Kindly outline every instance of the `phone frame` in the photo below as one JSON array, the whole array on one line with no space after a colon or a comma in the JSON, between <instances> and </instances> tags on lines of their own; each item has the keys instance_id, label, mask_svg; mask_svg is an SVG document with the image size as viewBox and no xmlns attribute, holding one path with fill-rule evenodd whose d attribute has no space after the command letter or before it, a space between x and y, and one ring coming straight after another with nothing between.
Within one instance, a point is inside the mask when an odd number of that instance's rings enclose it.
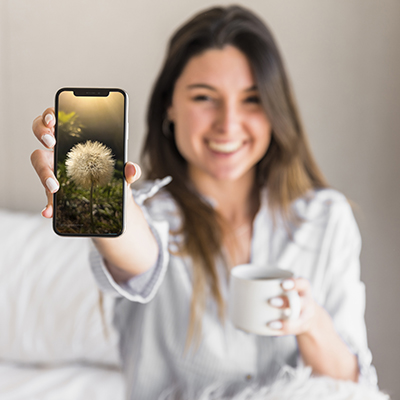
<instances>
[{"instance_id":1,"label":"phone frame","mask_svg":"<svg viewBox=\"0 0 400 400\"><path fill-rule=\"evenodd\" d=\"M54 131L56 142L54 149L54 174L57 178L58 145L58 123L59 95L63 92L67 91L72 92L79 97L107 97L110 92L120 92L124 97L124 109L123 136L123 166L125 167L127 160L127 155L129 131L128 113L129 107L129 98L127 92L119 88L67 87L65 87L58 90L55 95L55 119L56 121ZM56 203L57 197L57 192L53 194L53 219L52 223L54 232L59 236L68 237L118 237L124 233L126 226L126 212L125 208L126 204L126 194L125 173L123 169L122 203L122 227L120 232L115 233L93 234L69 233L59 232L56 227L57 211Z\"/></svg>"}]
</instances>

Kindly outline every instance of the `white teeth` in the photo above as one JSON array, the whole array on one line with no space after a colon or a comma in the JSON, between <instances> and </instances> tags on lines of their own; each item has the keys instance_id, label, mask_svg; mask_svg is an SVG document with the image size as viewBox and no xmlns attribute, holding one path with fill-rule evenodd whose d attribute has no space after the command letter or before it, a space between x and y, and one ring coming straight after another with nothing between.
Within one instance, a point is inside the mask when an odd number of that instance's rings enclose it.
<instances>
[{"instance_id":1,"label":"white teeth","mask_svg":"<svg viewBox=\"0 0 400 400\"><path fill-rule=\"evenodd\" d=\"M233 152L237 150L242 146L242 142L240 141L233 141L224 143L220 143L212 141L209 141L208 144L209 146L212 150L224 153L229 153Z\"/></svg>"}]
</instances>

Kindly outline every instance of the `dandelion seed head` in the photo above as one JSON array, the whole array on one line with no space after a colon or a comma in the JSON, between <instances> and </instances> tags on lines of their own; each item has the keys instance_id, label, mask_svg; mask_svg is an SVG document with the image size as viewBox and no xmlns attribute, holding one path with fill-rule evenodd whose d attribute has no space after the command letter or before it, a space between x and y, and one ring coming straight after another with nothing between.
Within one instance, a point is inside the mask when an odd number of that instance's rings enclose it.
<instances>
[{"instance_id":1,"label":"dandelion seed head","mask_svg":"<svg viewBox=\"0 0 400 400\"><path fill-rule=\"evenodd\" d=\"M115 161L112 156L112 150L98 141L93 142L89 140L84 143L78 143L69 151L66 157L66 168L67 176L71 178L76 185L89 190L91 186L104 185L110 182L113 176Z\"/></svg>"}]
</instances>

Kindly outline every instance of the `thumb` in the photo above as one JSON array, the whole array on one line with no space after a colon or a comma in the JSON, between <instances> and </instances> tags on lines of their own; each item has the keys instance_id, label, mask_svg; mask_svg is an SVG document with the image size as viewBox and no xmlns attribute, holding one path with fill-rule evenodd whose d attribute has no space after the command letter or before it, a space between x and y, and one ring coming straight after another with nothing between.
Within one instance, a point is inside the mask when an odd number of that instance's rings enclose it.
<instances>
[{"instance_id":1,"label":"thumb","mask_svg":"<svg viewBox=\"0 0 400 400\"><path fill-rule=\"evenodd\" d=\"M126 180L129 185L133 183L139 179L141 175L141 169L139 165L135 163L129 162L127 162L125 166L125 171L124 169L125 174L125 178Z\"/></svg>"}]
</instances>

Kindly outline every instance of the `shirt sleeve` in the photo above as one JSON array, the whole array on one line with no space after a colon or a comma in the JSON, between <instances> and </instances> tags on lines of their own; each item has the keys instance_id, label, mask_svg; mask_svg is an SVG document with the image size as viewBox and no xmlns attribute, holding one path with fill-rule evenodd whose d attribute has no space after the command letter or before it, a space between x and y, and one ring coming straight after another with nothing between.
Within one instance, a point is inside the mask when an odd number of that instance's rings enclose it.
<instances>
[{"instance_id":1,"label":"shirt sleeve","mask_svg":"<svg viewBox=\"0 0 400 400\"><path fill-rule=\"evenodd\" d=\"M171 177L167 177L162 180L157 180L141 189L132 191L135 202L140 206L158 245L158 258L154 266L147 271L139 275L135 276L125 283L121 284L116 282L108 270L102 256L93 244L90 254L90 265L96 281L102 291L114 297L124 297L131 301L142 303L147 303L155 296L165 274L169 259L168 245L169 235L169 224L167 220L153 219L143 202L156 194L160 189L171 181Z\"/></svg>"},{"instance_id":2,"label":"shirt sleeve","mask_svg":"<svg viewBox=\"0 0 400 400\"><path fill-rule=\"evenodd\" d=\"M331 231L331 245L328 257L328 267L326 277L326 281L329 286L326 297L324 306L331 316L338 333L349 348L358 358L359 368L359 381L376 386L377 382L376 369L371 365L372 356L367 344L366 328L364 319L365 307L365 287L360 278L360 264L361 236L350 206L346 201L333 204Z\"/></svg>"}]
</instances>

